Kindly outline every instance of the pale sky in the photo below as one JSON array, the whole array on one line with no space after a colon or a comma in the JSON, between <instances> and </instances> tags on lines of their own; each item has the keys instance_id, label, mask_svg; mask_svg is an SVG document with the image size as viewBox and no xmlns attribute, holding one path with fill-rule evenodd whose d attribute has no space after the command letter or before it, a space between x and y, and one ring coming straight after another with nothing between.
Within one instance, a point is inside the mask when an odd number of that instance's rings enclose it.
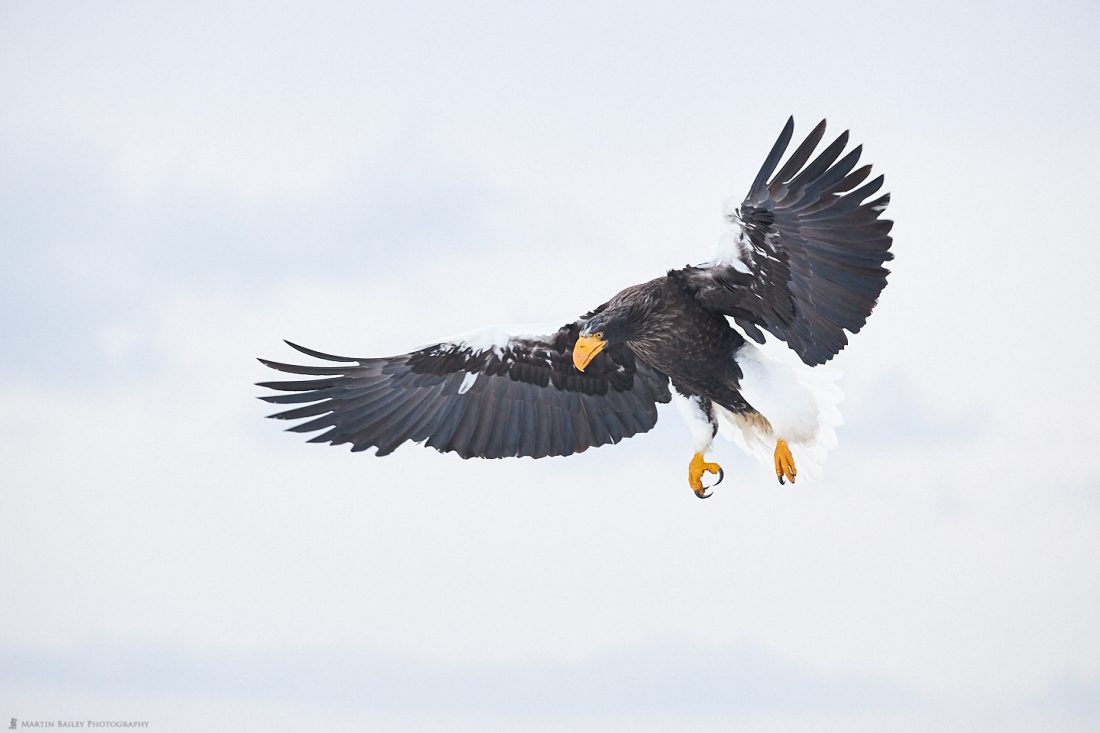
<instances>
[{"instance_id":1,"label":"pale sky","mask_svg":"<svg viewBox=\"0 0 1100 733\"><path fill-rule=\"evenodd\" d=\"M0 720L148 720L152 731L540 730L1094 730L1100 726L1100 470L1094 461L1100 227L1089 202L1099 183L1100 12L1094 3L850 4L437 4L1 3L0 15L0 589ZM696 501L683 480L694 444L673 407L649 434L567 459L472 462L411 445L384 459L306 443L271 420L252 383L271 376L253 357L293 360L283 337L331 353L387 355L488 323L573 319L626 286L709 256L723 228L721 201L744 193L789 114L799 135L827 116L833 134L849 128L891 190L896 260L878 309L831 366L843 372L845 425L820 482L787 487L729 443L717 444L726 479L709 502Z\"/></svg>"}]
</instances>

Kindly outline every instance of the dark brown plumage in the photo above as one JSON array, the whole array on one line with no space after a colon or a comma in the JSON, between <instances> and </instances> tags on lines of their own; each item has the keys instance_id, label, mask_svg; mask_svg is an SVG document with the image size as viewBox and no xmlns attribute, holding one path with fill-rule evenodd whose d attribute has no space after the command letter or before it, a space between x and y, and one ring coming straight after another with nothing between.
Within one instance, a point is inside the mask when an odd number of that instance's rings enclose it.
<instances>
[{"instance_id":1,"label":"dark brown plumage","mask_svg":"<svg viewBox=\"0 0 1100 733\"><path fill-rule=\"evenodd\" d=\"M808 366L823 363L835 355L864 324L886 282L891 222L879 218L890 196L864 202L882 186L882 176L863 186L871 166L855 169L861 147L841 157L849 136L846 131L811 161L826 126L823 120L776 173L793 133L793 119L788 121L740 206L726 214L733 230L724 250L711 262L670 271L663 277L625 289L595 310L547 335L523 335L486 332L441 343L411 353L385 358L337 357L290 344L302 353L330 362L332 366L301 366L261 360L272 369L315 377L308 380L260 383L280 393L260 398L272 403L298 405L271 417L307 420L289 429L296 432L322 431L310 441L349 445L356 451L373 447L383 456L408 440L469 457L568 455L648 431L657 420L656 404L670 401L670 385L692 401L717 430L713 404L739 415L755 410L740 392L742 370L735 357L748 337L763 341L762 329L785 341Z\"/></svg>"}]
</instances>

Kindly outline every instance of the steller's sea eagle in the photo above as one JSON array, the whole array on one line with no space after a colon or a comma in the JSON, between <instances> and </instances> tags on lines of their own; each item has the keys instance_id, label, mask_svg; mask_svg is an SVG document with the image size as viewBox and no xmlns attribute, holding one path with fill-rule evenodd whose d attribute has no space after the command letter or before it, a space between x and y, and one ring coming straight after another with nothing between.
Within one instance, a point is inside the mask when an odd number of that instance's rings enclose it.
<instances>
[{"instance_id":1,"label":"steller's sea eagle","mask_svg":"<svg viewBox=\"0 0 1100 733\"><path fill-rule=\"evenodd\" d=\"M689 485L700 499L710 496L701 479L706 471L724 477L721 467L703 458L719 431L773 467L780 483L797 479L795 455L806 468L817 470L825 450L835 444L839 391L830 379L808 369L830 360L865 323L887 281L892 222L880 218L889 201L889 193L870 200L884 184L881 175L866 183L872 166L856 167L862 146L842 155L849 139L847 130L813 158L827 125L822 120L781 166L795 126L790 118L739 206L731 199L724 209L730 226L711 261L668 271L666 275L625 289L575 321L546 330L491 326L395 357L343 358L287 343L298 351L335 365L299 366L260 359L266 366L312 379L259 383L278 392L260 399L290 407L270 417L307 420L288 429L297 432L323 431L309 442L351 445L353 452L373 447L381 457L408 440L468 458L567 456L651 430L657 420L656 404L675 398L691 428L696 450L689 464ZM784 342L807 366L790 366L770 359L748 339L764 344L763 329Z\"/></svg>"}]
</instances>

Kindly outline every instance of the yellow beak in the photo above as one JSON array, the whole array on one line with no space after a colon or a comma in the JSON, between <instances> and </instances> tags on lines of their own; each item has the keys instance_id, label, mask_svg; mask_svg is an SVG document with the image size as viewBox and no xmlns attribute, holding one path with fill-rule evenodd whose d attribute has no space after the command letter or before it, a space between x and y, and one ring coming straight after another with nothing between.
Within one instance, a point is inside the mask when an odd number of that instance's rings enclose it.
<instances>
[{"instance_id":1,"label":"yellow beak","mask_svg":"<svg viewBox=\"0 0 1100 733\"><path fill-rule=\"evenodd\" d=\"M578 338L573 350L573 361L575 366L578 370L583 372L590 362L607 346L607 342L603 339L595 336L582 336Z\"/></svg>"}]
</instances>

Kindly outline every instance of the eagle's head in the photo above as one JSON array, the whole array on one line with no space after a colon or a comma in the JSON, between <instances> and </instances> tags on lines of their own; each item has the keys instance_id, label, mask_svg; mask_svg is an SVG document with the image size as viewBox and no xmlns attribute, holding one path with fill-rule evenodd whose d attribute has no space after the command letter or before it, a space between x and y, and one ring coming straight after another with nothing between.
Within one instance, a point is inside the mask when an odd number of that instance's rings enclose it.
<instances>
[{"instance_id":1,"label":"eagle's head","mask_svg":"<svg viewBox=\"0 0 1100 733\"><path fill-rule=\"evenodd\" d=\"M578 370L583 371L594 358L608 346L625 342L635 335L640 325L634 307L610 305L587 320L582 327L573 349L573 363Z\"/></svg>"}]
</instances>

